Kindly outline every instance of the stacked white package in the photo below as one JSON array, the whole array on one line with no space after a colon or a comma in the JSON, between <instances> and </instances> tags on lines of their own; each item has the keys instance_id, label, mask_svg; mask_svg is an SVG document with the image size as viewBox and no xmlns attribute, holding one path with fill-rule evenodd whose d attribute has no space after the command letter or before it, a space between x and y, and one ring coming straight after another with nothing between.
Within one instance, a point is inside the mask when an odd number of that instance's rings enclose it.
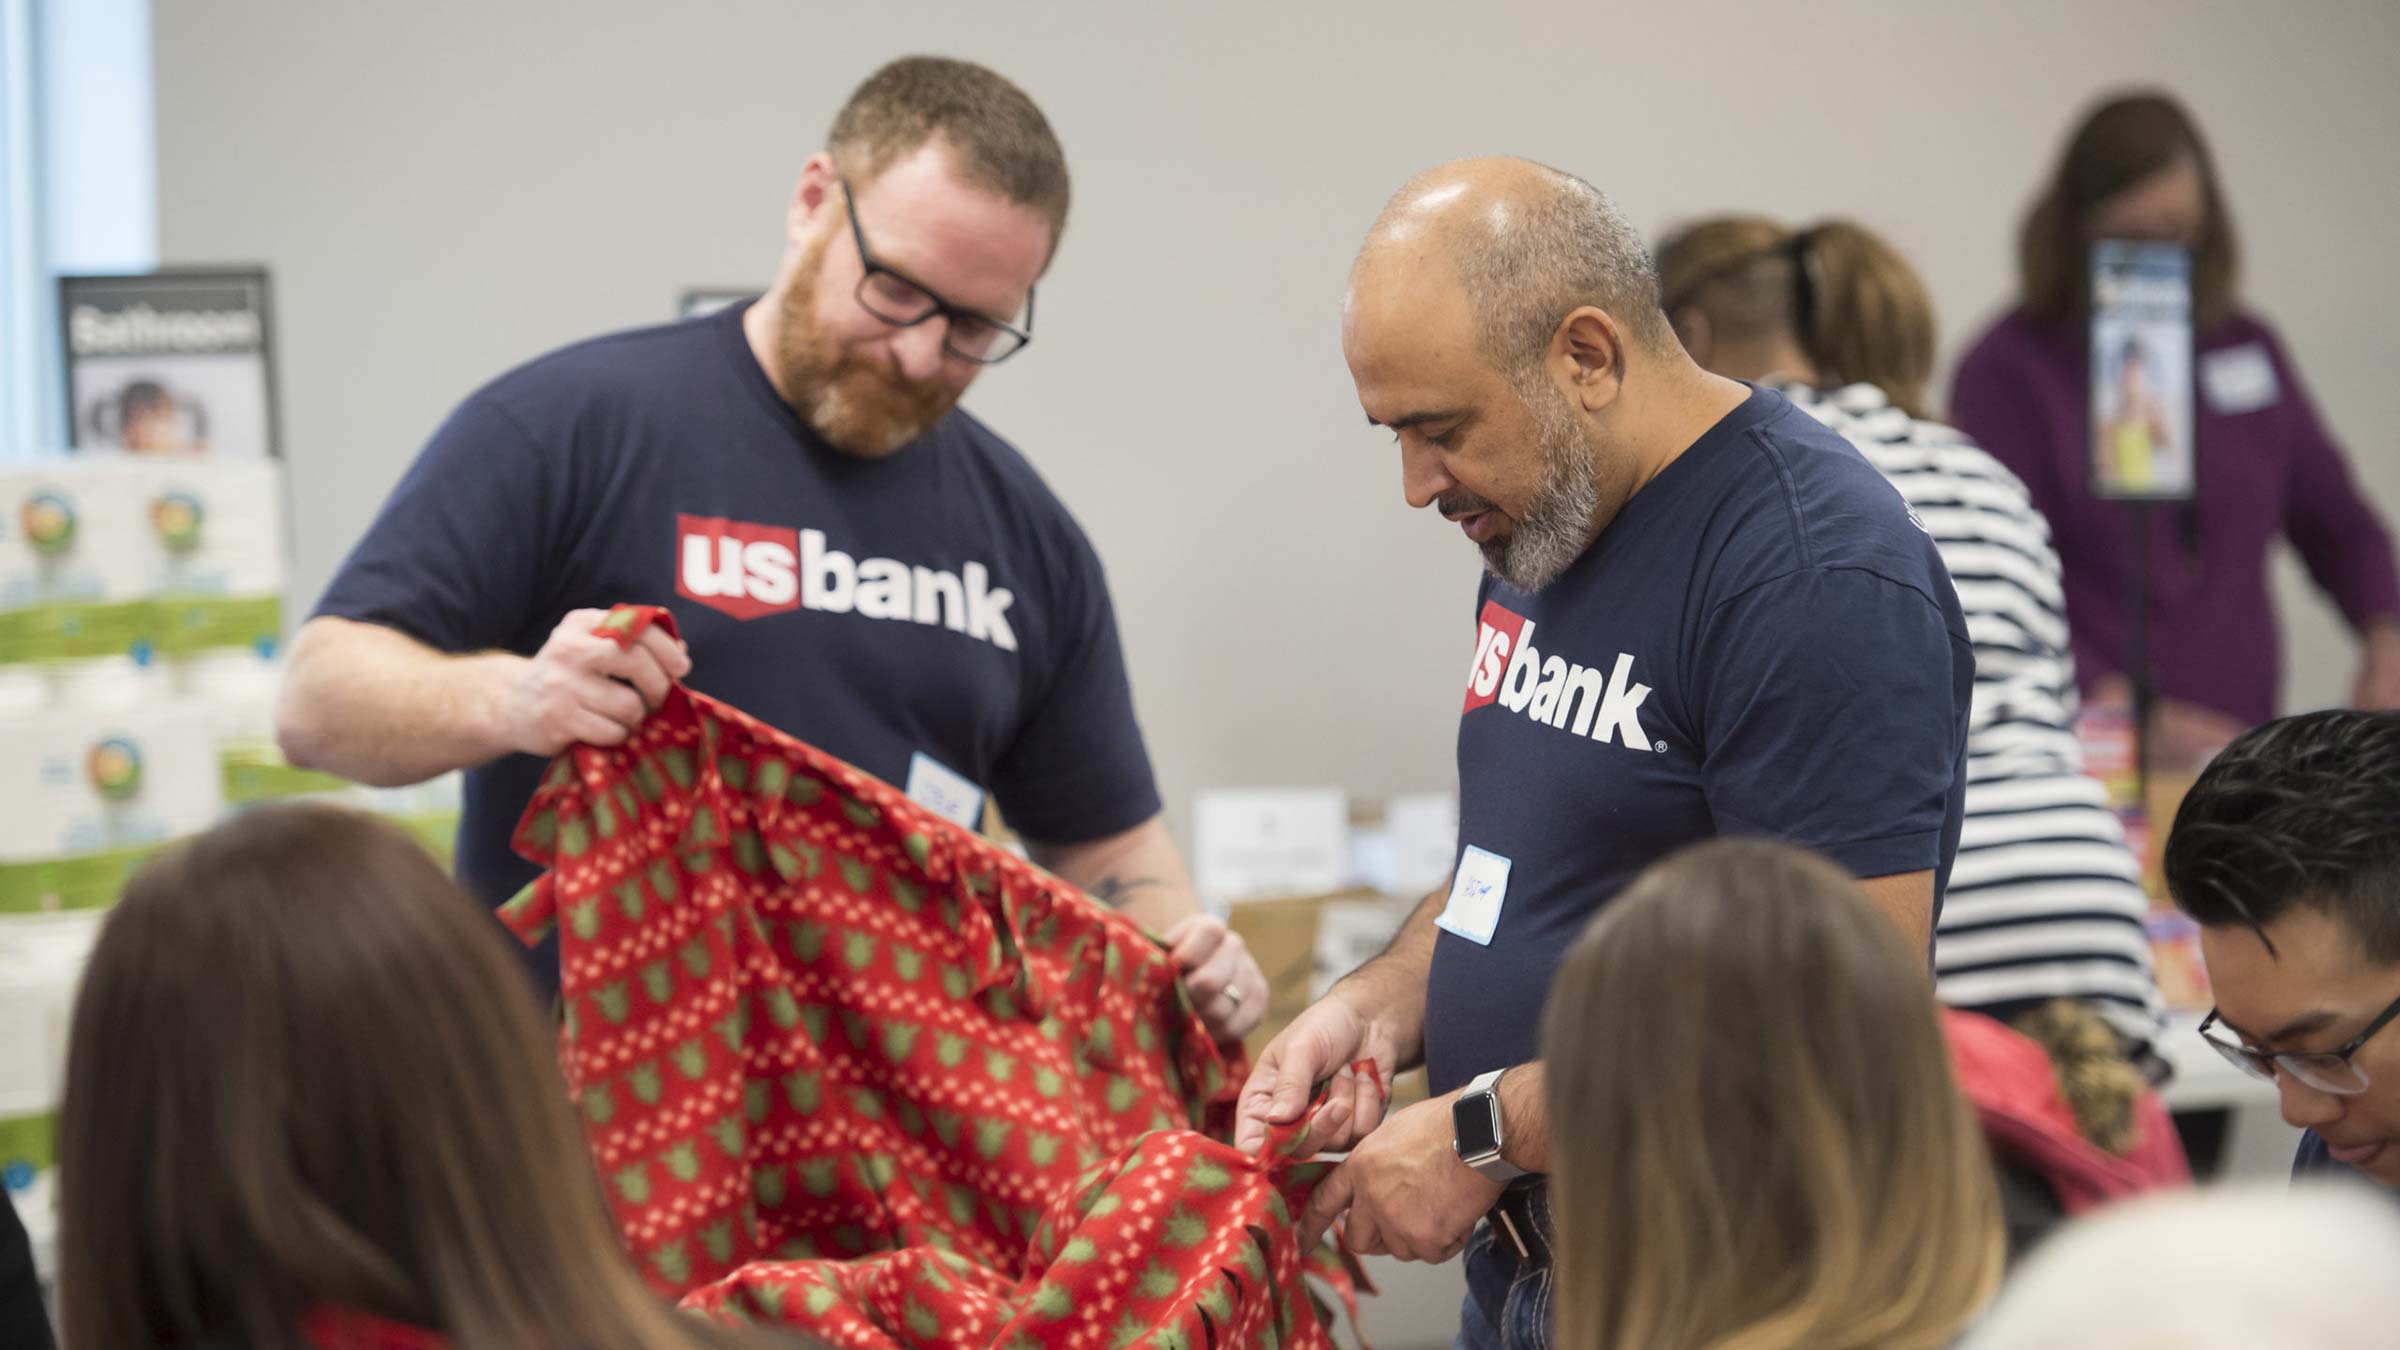
<instances>
[{"instance_id":1,"label":"stacked white package","mask_svg":"<svg viewBox=\"0 0 2400 1350\"><path fill-rule=\"evenodd\" d=\"M139 485L127 466L121 462L73 460L0 470L0 609L113 603L146 599L154 550L142 527Z\"/></svg>"},{"instance_id":2,"label":"stacked white package","mask_svg":"<svg viewBox=\"0 0 2400 1350\"><path fill-rule=\"evenodd\" d=\"M154 602L153 639L161 654L176 655L221 648L248 648L271 655L282 637L281 600L286 574L280 466L267 460L173 460L143 462L129 469L140 505L148 551L146 587Z\"/></svg>"},{"instance_id":3,"label":"stacked white package","mask_svg":"<svg viewBox=\"0 0 2400 1350\"><path fill-rule=\"evenodd\" d=\"M0 834L0 863L67 860L149 846L207 828L223 810L217 739L203 708L143 695L160 687L155 674L129 661L81 666L71 692L81 702L0 722L0 740L10 751L0 757L0 817L10 823ZM0 913L30 904L28 897L0 894Z\"/></svg>"},{"instance_id":4,"label":"stacked white package","mask_svg":"<svg viewBox=\"0 0 2400 1350\"><path fill-rule=\"evenodd\" d=\"M159 596L280 596L286 579L281 472L275 460L143 460L127 467L151 546L147 590Z\"/></svg>"}]
</instances>

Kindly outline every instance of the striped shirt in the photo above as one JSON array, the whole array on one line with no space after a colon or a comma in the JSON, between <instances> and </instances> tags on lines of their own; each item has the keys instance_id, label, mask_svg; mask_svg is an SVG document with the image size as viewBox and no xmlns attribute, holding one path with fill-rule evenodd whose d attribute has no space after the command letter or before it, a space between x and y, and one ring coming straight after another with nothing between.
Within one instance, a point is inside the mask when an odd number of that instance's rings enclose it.
<instances>
[{"instance_id":1,"label":"striped shirt","mask_svg":"<svg viewBox=\"0 0 2400 1350\"><path fill-rule=\"evenodd\" d=\"M1872 385L1855 384L1836 390L1778 387L1793 403L1848 439L1893 483L1935 541L1954 581L1977 663L1968 740L1969 764L1962 837L1934 942L1938 989L1944 1003L2005 1018L2033 1004L2062 996L2090 1002L2140 1053L2154 1043L2164 1019L2144 924L2148 906L2137 866L2101 784L2085 774L2074 726L2077 702L2058 558L2046 523L2016 476L1954 428L1909 417Z\"/></svg>"}]
</instances>

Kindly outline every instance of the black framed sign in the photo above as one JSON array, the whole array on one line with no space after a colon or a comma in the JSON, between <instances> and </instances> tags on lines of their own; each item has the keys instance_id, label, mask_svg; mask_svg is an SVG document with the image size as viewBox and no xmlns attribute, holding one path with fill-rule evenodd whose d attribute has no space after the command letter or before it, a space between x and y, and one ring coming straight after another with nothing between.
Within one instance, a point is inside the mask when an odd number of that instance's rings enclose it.
<instances>
[{"instance_id":1,"label":"black framed sign","mask_svg":"<svg viewBox=\"0 0 2400 1350\"><path fill-rule=\"evenodd\" d=\"M257 459L279 455L274 389L268 276L263 268L172 269L148 274L61 276L58 283L71 447L82 452L109 451Z\"/></svg>"},{"instance_id":2,"label":"black framed sign","mask_svg":"<svg viewBox=\"0 0 2400 1350\"><path fill-rule=\"evenodd\" d=\"M2192 258L2181 246L2140 241L2097 240L2090 252L2089 464L2093 495L2106 500L2176 502L2192 500L2196 487Z\"/></svg>"}]
</instances>

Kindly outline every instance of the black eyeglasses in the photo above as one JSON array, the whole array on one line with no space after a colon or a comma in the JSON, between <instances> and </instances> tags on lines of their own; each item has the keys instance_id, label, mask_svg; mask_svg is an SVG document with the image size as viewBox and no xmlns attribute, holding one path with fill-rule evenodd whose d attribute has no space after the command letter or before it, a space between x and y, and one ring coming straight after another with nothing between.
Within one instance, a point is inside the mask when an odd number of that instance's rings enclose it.
<instances>
[{"instance_id":1,"label":"black eyeglasses","mask_svg":"<svg viewBox=\"0 0 2400 1350\"><path fill-rule=\"evenodd\" d=\"M2222 1057L2249 1076L2271 1083L2278 1067L2312 1088L2336 1095L2357 1095L2369 1087L2368 1074L2351 1062L2352 1056L2376 1033L2400 1015L2400 999L2395 999L2359 1034L2337 1050L2308 1053L2270 1053L2209 1032L2218 1022L2218 1013L2213 1008L2198 1028L2200 1034Z\"/></svg>"},{"instance_id":2,"label":"black eyeglasses","mask_svg":"<svg viewBox=\"0 0 2400 1350\"><path fill-rule=\"evenodd\" d=\"M854 194L845 179L837 179L843 190L851 228L864 271L854 295L861 307L878 320L896 327L914 327L938 316L946 319L945 350L965 360L985 365L996 364L1019 352L1032 340L1033 292L1028 291L1022 328L947 302L932 289L877 261L869 249L856 209Z\"/></svg>"}]
</instances>

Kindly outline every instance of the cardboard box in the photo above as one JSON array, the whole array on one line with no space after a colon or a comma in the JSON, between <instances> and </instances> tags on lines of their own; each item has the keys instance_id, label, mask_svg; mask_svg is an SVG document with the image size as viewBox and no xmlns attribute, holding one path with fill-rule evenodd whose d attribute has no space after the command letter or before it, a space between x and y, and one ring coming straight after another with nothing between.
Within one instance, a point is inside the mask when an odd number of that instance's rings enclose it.
<instances>
[{"instance_id":1,"label":"cardboard box","mask_svg":"<svg viewBox=\"0 0 2400 1350\"><path fill-rule=\"evenodd\" d=\"M1264 1020L1245 1040L1254 1061L1270 1040L1312 1002L1316 947L1320 912L1331 896L1246 900L1230 907L1228 925L1243 938L1268 982L1268 1004Z\"/></svg>"}]
</instances>

